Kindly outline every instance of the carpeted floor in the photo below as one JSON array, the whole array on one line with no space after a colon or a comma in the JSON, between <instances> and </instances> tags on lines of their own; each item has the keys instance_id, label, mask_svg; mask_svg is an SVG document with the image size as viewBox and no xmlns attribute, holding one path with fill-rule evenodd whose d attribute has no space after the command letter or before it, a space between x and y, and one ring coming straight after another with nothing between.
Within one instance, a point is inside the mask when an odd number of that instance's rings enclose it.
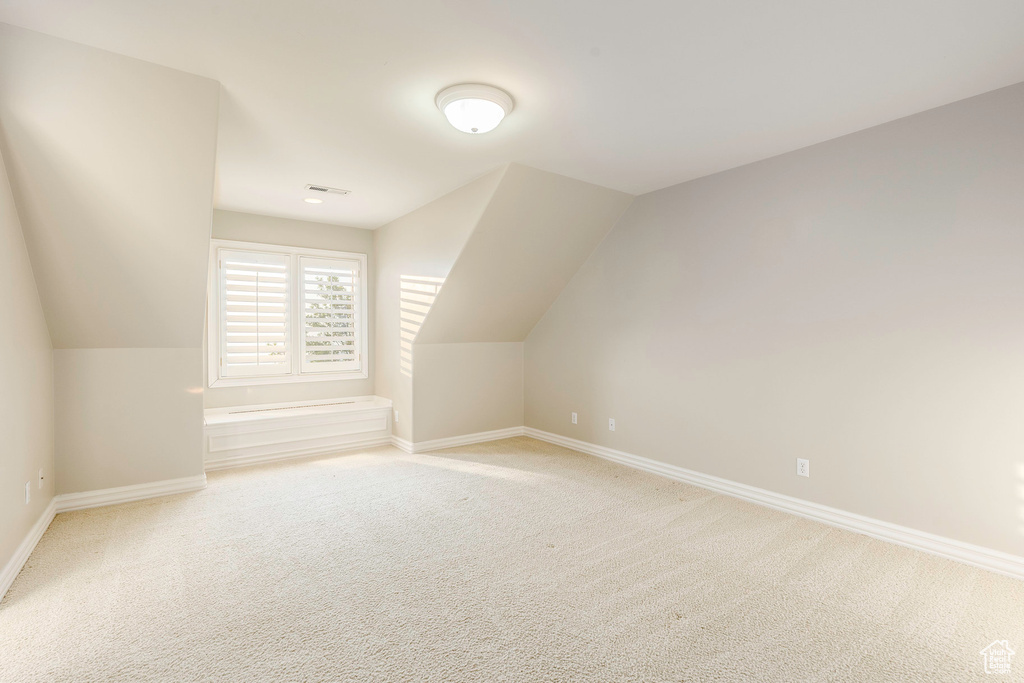
<instances>
[{"instance_id":1,"label":"carpeted floor","mask_svg":"<svg viewBox=\"0 0 1024 683\"><path fill-rule=\"evenodd\" d=\"M519 438L417 456L384 447L362 453L212 473L203 492L58 515L0 607L0 681L55 681L730 681L986 681L980 650L997 638L1024 649L1024 583L635 471L531 439ZM1024 673L1023 652L1014 673Z\"/></svg>"}]
</instances>

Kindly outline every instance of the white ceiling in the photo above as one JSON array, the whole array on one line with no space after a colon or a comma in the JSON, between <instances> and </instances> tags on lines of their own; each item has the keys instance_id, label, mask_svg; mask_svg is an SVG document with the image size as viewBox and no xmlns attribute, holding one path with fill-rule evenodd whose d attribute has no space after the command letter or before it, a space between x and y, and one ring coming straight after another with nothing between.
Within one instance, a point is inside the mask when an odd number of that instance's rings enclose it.
<instances>
[{"instance_id":1,"label":"white ceiling","mask_svg":"<svg viewBox=\"0 0 1024 683\"><path fill-rule=\"evenodd\" d=\"M0 20L219 80L223 85L218 146L217 207L374 228L504 163L517 162L634 194L642 193L784 152L1024 80L1024 3L1020 0L699 0L633 0L629 2L582 0L361 0L177 0L170 2L127 0L0 0ZM496 131L481 137L452 130L432 102L438 89L463 81L489 82L511 92L517 109ZM302 202L309 181L349 189L354 193L314 206Z\"/></svg>"}]
</instances>

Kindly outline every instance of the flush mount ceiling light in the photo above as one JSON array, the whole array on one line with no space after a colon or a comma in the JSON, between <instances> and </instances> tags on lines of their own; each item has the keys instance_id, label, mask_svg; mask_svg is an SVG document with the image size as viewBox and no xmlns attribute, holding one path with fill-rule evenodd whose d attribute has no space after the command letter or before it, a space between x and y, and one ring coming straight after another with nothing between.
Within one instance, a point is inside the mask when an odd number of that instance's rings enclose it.
<instances>
[{"instance_id":1,"label":"flush mount ceiling light","mask_svg":"<svg viewBox=\"0 0 1024 683\"><path fill-rule=\"evenodd\" d=\"M318 198L306 198L303 200L307 203L314 204L319 204L323 202L323 200Z\"/></svg>"},{"instance_id":2,"label":"flush mount ceiling light","mask_svg":"<svg viewBox=\"0 0 1024 683\"><path fill-rule=\"evenodd\" d=\"M462 84L449 87L439 92L436 97L436 105L444 114L453 127L463 132L474 134L486 133L494 129L513 109L513 101L510 95L504 91L491 86L479 84Z\"/></svg>"}]
</instances>

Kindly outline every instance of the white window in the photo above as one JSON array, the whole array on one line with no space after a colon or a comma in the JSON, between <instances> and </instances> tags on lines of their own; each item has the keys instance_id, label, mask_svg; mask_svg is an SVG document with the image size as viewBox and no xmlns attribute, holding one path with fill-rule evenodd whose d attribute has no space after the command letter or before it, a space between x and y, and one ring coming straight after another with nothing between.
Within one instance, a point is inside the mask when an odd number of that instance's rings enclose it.
<instances>
[{"instance_id":1,"label":"white window","mask_svg":"<svg viewBox=\"0 0 1024 683\"><path fill-rule=\"evenodd\" d=\"M222 386L358 378L367 378L366 289L366 255L359 254L214 240L212 251L208 326L209 386Z\"/></svg>"},{"instance_id":2,"label":"white window","mask_svg":"<svg viewBox=\"0 0 1024 683\"><path fill-rule=\"evenodd\" d=\"M289 374L291 370L291 345L289 341L289 256L282 254L240 251L220 249L218 261L220 301L220 365L222 377L239 377Z\"/></svg>"},{"instance_id":3,"label":"white window","mask_svg":"<svg viewBox=\"0 0 1024 683\"><path fill-rule=\"evenodd\" d=\"M328 372L351 371L359 368L359 345L357 339L357 313L356 292L360 267L359 261L299 256L299 269L301 313L302 372Z\"/></svg>"}]
</instances>

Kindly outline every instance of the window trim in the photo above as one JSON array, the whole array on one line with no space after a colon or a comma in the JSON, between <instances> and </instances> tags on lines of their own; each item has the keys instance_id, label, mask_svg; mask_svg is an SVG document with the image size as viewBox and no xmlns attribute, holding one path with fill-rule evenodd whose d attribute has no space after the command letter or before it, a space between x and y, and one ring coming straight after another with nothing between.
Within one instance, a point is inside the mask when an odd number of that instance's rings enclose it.
<instances>
[{"instance_id":1,"label":"window trim","mask_svg":"<svg viewBox=\"0 0 1024 683\"><path fill-rule=\"evenodd\" d=\"M207 316L207 388L365 379L369 377L368 317L368 278L366 254L231 240L211 239L208 281ZM220 377L221 340L220 335L221 282L218 263L220 249L283 255L289 256L290 330L296 330L301 315L298 282L300 256L319 258L354 260L359 262L358 323L359 369L333 372L302 372L302 354L301 345L294 348L291 354L291 372L286 374L240 377Z\"/></svg>"}]
</instances>

